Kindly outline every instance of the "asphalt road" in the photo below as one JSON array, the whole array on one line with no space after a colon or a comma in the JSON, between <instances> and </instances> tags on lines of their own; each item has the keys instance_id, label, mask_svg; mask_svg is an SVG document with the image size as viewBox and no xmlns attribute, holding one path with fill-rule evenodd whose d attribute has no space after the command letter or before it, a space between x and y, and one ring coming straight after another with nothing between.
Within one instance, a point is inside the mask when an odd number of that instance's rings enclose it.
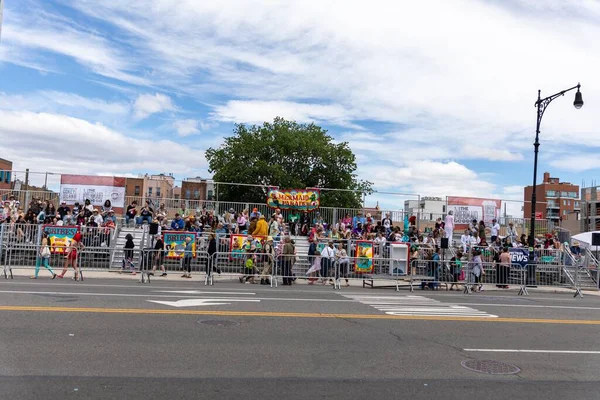
<instances>
[{"instance_id":1,"label":"asphalt road","mask_svg":"<svg viewBox=\"0 0 600 400\"><path fill-rule=\"evenodd\" d=\"M227 283L206 287L196 281L155 281L146 286L132 280L90 279L83 282L16 279L0 282L0 399L146 399L153 398L252 399L360 399L409 397L418 399L475 397L483 399L527 398L532 399L597 399L600 388L600 297L590 296L574 299L571 294L532 293L529 297L519 297L513 292L489 292L467 295L458 292L400 291L364 289L353 287L334 292L331 287L299 285L275 288ZM491 360L520 368L518 374L495 375L467 370L460 363L471 360Z\"/></svg>"}]
</instances>

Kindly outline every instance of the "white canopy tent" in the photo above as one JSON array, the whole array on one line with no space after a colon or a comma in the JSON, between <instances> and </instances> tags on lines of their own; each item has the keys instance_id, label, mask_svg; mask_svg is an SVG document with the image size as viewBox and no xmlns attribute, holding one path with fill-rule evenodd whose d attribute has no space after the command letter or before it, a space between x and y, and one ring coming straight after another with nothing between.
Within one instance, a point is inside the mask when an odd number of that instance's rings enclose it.
<instances>
[{"instance_id":1,"label":"white canopy tent","mask_svg":"<svg viewBox=\"0 0 600 400\"><path fill-rule=\"evenodd\" d=\"M586 232L575 235L571 237L571 243L572 245L575 240L580 243L580 247L583 248L588 248L588 247L592 250L598 250L598 246L593 246L593 249L591 244L592 242L592 234L595 233L600 233L600 231L594 231L592 232Z\"/></svg>"}]
</instances>

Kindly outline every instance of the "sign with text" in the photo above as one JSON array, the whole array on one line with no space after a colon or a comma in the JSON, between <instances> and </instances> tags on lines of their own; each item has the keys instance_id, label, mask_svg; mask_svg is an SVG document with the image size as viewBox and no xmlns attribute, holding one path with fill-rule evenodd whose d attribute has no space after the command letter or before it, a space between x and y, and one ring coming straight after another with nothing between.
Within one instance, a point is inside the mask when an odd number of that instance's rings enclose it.
<instances>
[{"instance_id":1,"label":"sign with text","mask_svg":"<svg viewBox=\"0 0 600 400\"><path fill-rule=\"evenodd\" d=\"M70 175L61 175L60 200L72 205L76 202L83 204L85 200L89 200L93 206L103 206L106 200L110 201L113 208L123 208L125 205L125 186L126 182L125 178L106 177L98 176Z\"/></svg>"},{"instance_id":2,"label":"sign with text","mask_svg":"<svg viewBox=\"0 0 600 400\"><path fill-rule=\"evenodd\" d=\"M525 248L510 248L509 253L511 257L511 264L514 265L519 265L520 267L524 269L528 263L529 255L529 250Z\"/></svg>"},{"instance_id":3,"label":"sign with text","mask_svg":"<svg viewBox=\"0 0 600 400\"><path fill-rule=\"evenodd\" d=\"M267 195L267 205L272 208L313 211L319 208L320 204L320 193L317 189L311 190L289 189L288 190L270 189Z\"/></svg>"},{"instance_id":4,"label":"sign with text","mask_svg":"<svg viewBox=\"0 0 600 400\"><path fill-rule=\"evenodd\" d=\"M491 226L493 218L498 219L500 215L501 207L501 200L491 199L472 198L462 197L447 197L448 211L453 211L455 224L455 230L463 230L469 227L472 220L482 221L483 220L486 226Z\"/></svg>"},{"instance_id":5,"label":"sign with text","mask_svg":"<svg viewBox=\"0 0 600 400\"><path fill-rule=\"evenodd\" d=\"M43 234L48 240L48 244L52 253L64 253L67 247L69 247L76 233L79 232L79 227L75 226L65 226L47 225L43 225Z\"/></svg>"},{"instance_id":6,"label":"sign with text","mask_svg":"<svg viewBox=\"0 0 600 400\"><path fill-rule=\"evenodd\" d=\"M163 234L165 246L167 253L166 257L172 259L176 259L183 258L185 250L187 243L186 238L190 238L190 242L192 245L192 257L196 258L196 233L192 232L178 232L176 233L165 233Z\"/></svg>"}]
</instances>

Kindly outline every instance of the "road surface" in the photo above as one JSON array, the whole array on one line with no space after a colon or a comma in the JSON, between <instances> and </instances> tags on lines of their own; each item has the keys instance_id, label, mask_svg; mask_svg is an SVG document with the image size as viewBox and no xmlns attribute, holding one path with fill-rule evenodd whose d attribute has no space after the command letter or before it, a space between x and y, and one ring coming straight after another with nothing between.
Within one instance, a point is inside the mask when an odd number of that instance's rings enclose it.
<instances>
[{"instance_id":1,"label":"road surface","mask_svg":"<svg viewBox=\"0 0 600 400\"><path fill-rule=\"evenodd\" d=\"M352 287L334 292L331 287L300 285L276 288L223 282L209 288L196 281L155 281L145 286L132 280L88 279L82 282L17 277L0 281L0 392L5 399L144 399L154 398L251 399L387 399L405 397L417 399L474 397L484 399L526 398L533 399L595 399L600 388L600 297L573 298L572 294L533 293L526 298L512 292L497 291L466 295L461 292L401 291ZM509 374L492 374L466 369L461 363L488 360L471 367L496 368L496 372L517 372Z\"/></svg>"}]
</instances>

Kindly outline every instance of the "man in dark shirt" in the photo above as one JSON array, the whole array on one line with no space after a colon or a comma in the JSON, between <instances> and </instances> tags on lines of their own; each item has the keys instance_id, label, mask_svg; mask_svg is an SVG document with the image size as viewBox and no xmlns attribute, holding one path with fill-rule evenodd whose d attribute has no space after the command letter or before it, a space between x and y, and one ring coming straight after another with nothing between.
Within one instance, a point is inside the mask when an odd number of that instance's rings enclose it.
<instances>
[{"instance_id":1,"label":"man in dark shirt","mask_svg":"<svg viewBox=\"0 0 600 400\"><path fill-rule=\"evenodd\" d=\"M149 225L152 221L152 219L154 211L150 204L151 203L147 200L146 199L145 206L141 208L140 216L138 219L138 225L142 225L146 220Z\"/></svg>"},{"instance_id":2,"label":"man in dark shirt","mask_svg":"<svg viewBox=\"0 0 600 400\"><path fill-rule=\"evenodd\" d=\"M70 209L64 200L61 204L61 205L57 210L61 220L65 217L70 210Z\"/></svg>"},{"instance_id":3,"label":"man in dark shirt","mask_svg":"<svg viewBox=\"0 0 600 400\"><path fill-rule=\"evenodd\" d=\"M137 214L137 201L133 201L127 208L125 216L126 224L127 225L129 226L130 221L134 221L135 223L135 219Z\"/></svg>"}]
</instances>

